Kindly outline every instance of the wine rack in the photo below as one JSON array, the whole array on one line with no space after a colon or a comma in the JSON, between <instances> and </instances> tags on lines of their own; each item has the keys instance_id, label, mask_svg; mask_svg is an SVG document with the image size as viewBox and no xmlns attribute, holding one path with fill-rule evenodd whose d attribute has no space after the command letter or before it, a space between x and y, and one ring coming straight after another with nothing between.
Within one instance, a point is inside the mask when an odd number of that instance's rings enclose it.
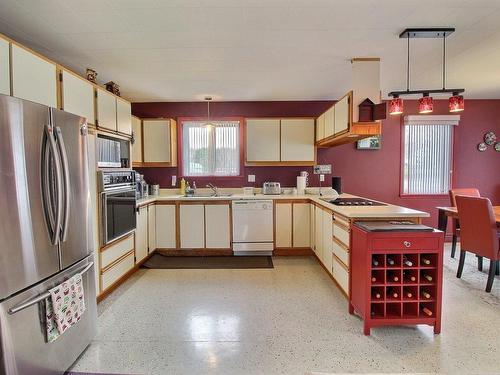
<instances>
[{"instance_id":1,"label":"wine rack","mask_svg":"<svg viewBox=\"0 0 500 375\"><path fill-rule=\"evenodd\" d=\"M349 313L360 315L364 322L364 334L369 336L371 327L390 325L404 325L425 324L433 326L435 334L440 333L441 321L442 264L444 235L441 231L395 231L387 232L375 231L371 232L353 225L352 229L350 263L350 290Z\"/></svg>"}]
</instances>

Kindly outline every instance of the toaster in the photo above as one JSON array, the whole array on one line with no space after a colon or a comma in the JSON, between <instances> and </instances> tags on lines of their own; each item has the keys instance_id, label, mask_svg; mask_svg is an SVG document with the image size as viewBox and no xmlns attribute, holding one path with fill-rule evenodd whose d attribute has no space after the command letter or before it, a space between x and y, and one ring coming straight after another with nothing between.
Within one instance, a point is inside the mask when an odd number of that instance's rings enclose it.
<instances>
[{"instance_id":1,"label":"toaster","mask_svg":"<svg viewBox=\"0 0 500 375\"><path fill-rule=\"evenodd\" d=\"M282 193L280 183L278 182L264 182L263 185L262 190L262 194L267 195L278 195Z\"/></svg>"}]
</instances>

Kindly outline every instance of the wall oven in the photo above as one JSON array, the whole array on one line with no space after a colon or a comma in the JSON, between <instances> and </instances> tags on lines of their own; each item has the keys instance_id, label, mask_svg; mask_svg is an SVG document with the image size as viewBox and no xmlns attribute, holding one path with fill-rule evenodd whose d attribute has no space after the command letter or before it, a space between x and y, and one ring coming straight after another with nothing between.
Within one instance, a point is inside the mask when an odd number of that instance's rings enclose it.
<instances>
[{"instance_id":1,"label":"wall oven","mask_svg":"<svg viewBox=\"0 0 500 375\"><path fill-rule=\"evenodd\" d=\"M99 186L101 205L100 209L101 229L101 244L105 245L121 237L126 235L136 229L136 180L134 171L99 171Z\"/></svg>"}]
</instances>

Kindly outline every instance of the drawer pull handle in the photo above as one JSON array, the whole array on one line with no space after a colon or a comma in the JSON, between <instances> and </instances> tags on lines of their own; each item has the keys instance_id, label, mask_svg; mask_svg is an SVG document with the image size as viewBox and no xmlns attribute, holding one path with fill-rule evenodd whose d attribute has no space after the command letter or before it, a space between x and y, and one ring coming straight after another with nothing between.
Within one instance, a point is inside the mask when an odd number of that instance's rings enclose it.
<instances>
[{"instance_id":1,"label":"drawer pull handle","mask_svg":"<svg viewBox=\"0 0 500 375\"><path fill-rule=\"evenodd\" d=\"M411 242L407 241L405 241L404 240L403 245L407 248L411 247Z\"/></svg>"}]
</instances>

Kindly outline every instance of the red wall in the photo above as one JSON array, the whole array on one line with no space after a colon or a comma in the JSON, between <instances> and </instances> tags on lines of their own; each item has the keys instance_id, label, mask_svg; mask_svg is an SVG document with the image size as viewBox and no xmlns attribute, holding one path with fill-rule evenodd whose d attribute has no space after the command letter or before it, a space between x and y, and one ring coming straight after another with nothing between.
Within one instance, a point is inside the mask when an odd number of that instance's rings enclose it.
<instances>
[{"instance_id":1,"label":"red wall","mask_svg":"<svg viewBox=\"0 0 500 375\"><path fill-rule=\"evenodd\" d=\"M334 174L343 177L343 191L429 212L433 216L427 223L435 226L437 222L435 206L450 204L447 197L400 198L399 193L400 179L401 129L402 116L389 117L383 124L382 149L372 151L358 151L353 144L318 150L318 163L333 163ZM500 205L500 154L490 147L483 154L475 148L487 131L495 131L500 139L500 100L466 100L466 109L461 114L461 122L455 129L454 170L454 187L478 187L483 196L489 197L495 205ZM212 117L237 116L247 117L284 116L317 116L333 103L326 101L311 101L309 102L216 102L211 104L211 113ZM248 174L256 174L256 182L253 186L259 186L266 180L279 181L284 186L294 186L299 171L304 170L311 172L311 168L303 167L245 167L245 177L218 181L218 185L229 187L252 186L245 181ZM134 103L132 107L133 114L142 117L174 117L206 116L206 103ZM177 168L140 168L140 172L145 174L146 179L150 182L160 183L161 187L170 187L170 175L179 175ZM435 114L448 114L447 101L435 101ZM405 114L417 114L416 101L405 102ZM312 185L317 185L317 179L313 175L311 179Z\"/></svg>"}]
</instances>

